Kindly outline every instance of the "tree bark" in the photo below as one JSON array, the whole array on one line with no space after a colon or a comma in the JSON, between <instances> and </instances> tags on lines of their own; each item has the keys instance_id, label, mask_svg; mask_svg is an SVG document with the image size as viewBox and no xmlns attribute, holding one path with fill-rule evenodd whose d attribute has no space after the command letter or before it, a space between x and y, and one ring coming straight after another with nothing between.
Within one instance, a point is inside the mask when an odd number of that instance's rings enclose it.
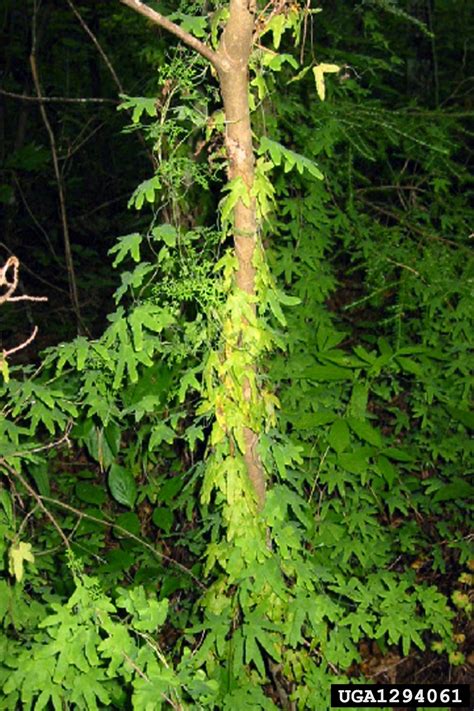
<instances>
[{"instance_id":1,"label":"tree bark","mask_svg":"<svg viewBox=\"0 0 474 711\"><path fill-rule=\"evenodd\" d=\"M254 180L254 168L255 160L252 139L249 102L249 61L252 45L255 20L255 8L249 0L231 0L229 18L221 38L217 55L217 65L226 123L226 144L229 161L229 181L240 177L246 185L250 198L247 206L240 200L234 209L234 243L238 266L236 274L236 286L250 296L255 296L255 268L253 260L257 244L257 223L255 198L250 196ZM258 434L246 426L243 431L245 446L244 459L260 510L265 505L265 473L258 454ZM248 401L251 396L249 380L247 378L243 385L243 397Z\"/></svg>"}]
</instances>

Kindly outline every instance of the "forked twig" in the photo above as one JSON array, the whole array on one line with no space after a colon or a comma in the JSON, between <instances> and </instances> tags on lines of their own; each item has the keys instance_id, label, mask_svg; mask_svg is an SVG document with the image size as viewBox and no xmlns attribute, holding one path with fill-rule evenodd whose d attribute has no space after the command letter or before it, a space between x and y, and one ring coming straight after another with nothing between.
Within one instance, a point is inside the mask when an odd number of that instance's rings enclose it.
<instances>
[{"instance_id":1,"label":"forked twig","mask_svg":"<svg viewBox=\"0 0 474 711\"><path fill-rule=\"evenodd\" d=\"M5 291L0 296L0 305L9 302L15 302L23 300L34 301L48 301L47 297L38 297L26 295L13 296L18 286L20 261L16 256L11 255L0 269L0 287L4 287ZM10 349L3 349L0 353L0 365L6 361L7 357L27 347L35 338L39 329L35 326L31 335L18 345Z\"/></svg>"}]
</instances>

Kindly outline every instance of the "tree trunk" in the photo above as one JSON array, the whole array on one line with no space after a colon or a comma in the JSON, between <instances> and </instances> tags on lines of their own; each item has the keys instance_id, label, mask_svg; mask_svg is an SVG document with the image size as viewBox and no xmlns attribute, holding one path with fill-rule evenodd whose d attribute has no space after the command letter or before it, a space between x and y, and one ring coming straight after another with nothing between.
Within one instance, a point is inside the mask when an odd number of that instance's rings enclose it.
<instances>
[{"instance_id":1,"label":"tree trunk","mask_svg":"<svg viewBox=\"0 0 474 711\"><path fill-rule=\"evenodd\" d=\"M257 223L255 198L250 197L254 179L254 165L255 161L252 140L249 103L249 76L248 65L252 46L254 26L254 10L248 0L230 0L230 15L221 39L218 52L218 71L225 116L226 130L226 144L229 162L229 181L240 177L246 185L250 198L248 206L239 200L234 211L234 243L238 266L236 274L236 286L250 296L255 296L255 268L253 260L257 244ZM265 500L265 475L258 453L258 435L246 426L243 431L245 446L244 458L248 475L252 483L259 507L263 508ZM249 380L243 382L244 399L248 401L251 395Z\"/></svg>"},{"instance_id":2,"label":"tree trunk","mask_svg":"<svg viewBox=\"0 0 474 711\"><path fill-rule=\"evenodd\" d=\"M256 0L229 0L229 17L221 37L218 50L216 51L140 0L119 0L124 4L171 33L208 60L217 71L224 108L226 127L226 144L229 162L229 181L241 177L249 192L249 201L247 205L240 200L234 208L234 245L238 266L235 279L236 287L250 296L256 295L254 257L257 245L257 220L255 199L251 195L254 179L254 156L249 105L249 60L252 49L255 26ZM245 466L256 497L259 509L263 508L265 500L265 473L258 454L259 435L250 428L244 426L243 433ZM250 382L255 373L255 366L250 366L248 379L244 377L242 385L244 402L250 403L251 398ZM241 325L242 331L246 328L244 320Z\"/></svg>"}]
</instances>

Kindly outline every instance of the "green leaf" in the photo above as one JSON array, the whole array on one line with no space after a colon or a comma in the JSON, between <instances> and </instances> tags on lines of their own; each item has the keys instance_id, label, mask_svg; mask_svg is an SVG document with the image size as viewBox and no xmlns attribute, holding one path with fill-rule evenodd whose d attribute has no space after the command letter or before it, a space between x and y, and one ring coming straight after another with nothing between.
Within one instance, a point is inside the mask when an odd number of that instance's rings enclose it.
<instances>
[{"instance_id":1,"label":"green leaf","mask_svg":"<svg viewBox=\"0 0 474 711\"><path fill-rule=\"evenodd\" d=\"M4 511L7 518L9 526L13 526L14 522L13 506L10 494L1 484L0 486L0 504Z\"/></svg>"},{"instance_id":2,"label":"green leaf","mask_svg":"<svg viewBox=\"0 0 474 711\"><path fill-rule=\"evenodd\" d=\"M140 529L141 527L140 520L136 513L132 512L127 512L119 515L115 520L115 524L137 536L140 534ZM125 535L116 529L115 528L115 532L120 536Z\"/></svg>"},{"instance_id":3,"label":"green leaf","mask_svg":"<svg viewBox=\"0 0 474 711\"><path fill-rule=\"evenodd\" d=\"M137 493L136 485L133 476L129 470L116 464L112 464L109 472L108 481L109 486L112 496L117 502L130 508L133 508L136 499Z\"/></svg>"},{"instance_id":4,"label":"green leaf","mask_svg":"<svg viewBox=\"0 0 474 711\"><path fill-rule=\"evenodd\" d=\"M381 449L381 453L387 457L396 461L405 462L412 462L415 458L414 454L406 449L401 448L397 447L392 447L388 448Z\"/></svg>"},{"instance_id":5,"label":"green leaf","mask_svg":"<svg viewBox=\"0 0 474 711\"><path fill-rule=\"evenodd\" d=\"M387 457L380 455L377 460L377 470L383 477L391 488L393 484L398 477L398 473L396 469Z\"/></svg>"},{"instance_id":6,"label":"green leaf","mask_svg":"<svg viewBox=\"0 0 474 711\"><path fill-rule=\"evenodd\" d=\"M351 369L339 367L334 365L312 365L304 370L302 375L296 375L296 378L302 378L320 381L330 381L353 380L354 374Z\"/></svg>"},{"instance_id":7,"label":"green leaf","mask_svg":"<svg viewBox=\"0 0 474 711\"><path fill-rule=\"evenodd\" d=\"M464 409L458 407L448 406L447 409L451 416L455 419L463 424L467 429L474 430L474 412Z\"/></svg>"},{"instance_id":8,"label":"green leaf","mask_svg":"<svg viewBox=\"0 0 474 711\"><path fill-rule=\"evenodd\" d=\"M281 40L282 35L286 28L287 24L287 19L284 13L273 15L270 21L266 24L265 29L265 33L271 31L273 35L273 45L276 51L279 48Z\"/></svg>"},{"instance_id":9,"label":"green leaf","mask_svg":"<svg viewBox=\"0 0 474 711\"><path fill-rule=\"evenodd\" d=\"M454 481L441 488L434 494L433 501L436 502L452 500L465 500L470 501L474 500L474 487L466 481L457 477Z\"/></svg>"},{"instance_id":10,"label":"green leaf","mask_svg":"<svg viewBox=\"0 0 474 711\"><path fill-rule=\"evenodd\" d=\"M7 204L13 204L14 202L15 196L13 188L9 185L4 183L0 185L0 203Z\"/></svg>"},{"instance_id":11,"label":"green leaf","mask_svg":"<svg viewBox=\"0 0 474 711\"><path fill-rule=\"evenodd\" d=\"M368 396L368 385L365 383L355 382L353 386L350 403L349 404L349 414L354 418L363 420L366 415Z\"/></svg>"},{"instance_id":12,"label":"green leaf","mask_svg":"<svg viewBox=\"0 0 474 711\"><path fill-rule=\"evenodd\" d=\"M154 426L152 430L151 435L148 446L148 450L152 451L156 450L163 441L171 443L175 440L176 434L174 430L163 422L161 422Z\"/></svg>"},{"instance_id":13,"label":"green leaf","mask_svg":"<svg viewBox=\"0 0 474 711\"><path fill-rule=\"evenodd\" d=\"M288 172L295 166L301 175L305 170L311 175L319 180L324 178L316 163L308 158L285 147L281 144L274 141L263 135L260 141L260 145L257 152L261 154L265 152L269 153L274 165L278 166L283 163L284 172Z\"/></svg>"},{"instance_id":14,"label":"green leaf","mask_svg":"<svg viewBox=\"0 0 474 711\"><path fill-rule=\"evenodd\" d=\"M120 112L122 110L132 111L132 119L133 123L138 124L143 113L145 113L152 118L157 116L157 102L156 98L138 97L131 97L121 94L122 102L117 108Z\"/></svg>"},{"instance_id":15,"label":"green leaf","mask_svg":"<svg viewBox=\"0 0 474 711\"><path fill-rule=\"evenodd\" d=\"M156 633L166 620L168 612L168 600L164 599L159 601L152 598L147 600L147 605L138 610L139 611L139 619L133 622L133 627L139 631L152 633Z\"/></svg>"},{"instance_id":16,"label":"green leaf","mask_svg":"<svg viewBox=\"0 0 474 711\"><path fill-rule=\"evenodd\" d=\"M78 482L75 487L75 495L82 501L99 506L101 506L106 500L106 494L103 488L99 486L93 485L87 482Z\"/></svg>"},{"instance_id":17,"label":"green leaf","mask_svg":"<svg viewBox=\"0 0 474 711\"><path fill-rule=\"evenodd\" d=\"M78 371L80 371L84 369L86 363L89 350L89 343L87 339L83 337L79 337L75 339L74 343L76 347L76 355L77 359L76 364Z\"/></svg>"},{"instance_id":18,"label":"green leaf","mask_svg":"<svg viewBox=\"0 0 474 711\"><path fill-rule=\"evenodd\" d=\"M10 608L11 604L11 598L10 600L11 592L10 587L6 580L0 580L0 623L7 613Z\"/></svg>"},{"instance_id":19,"label":"green leaf","mask_svg":"<svg viewBox=\"0 0 474 711\"><path fill-rule=\"evenodd\" d=\"M382 437L379 431L372 427L367 421L357 419L352 417L347 419L349 426L356 435L363 440L376 447L382 447L383 443Z\"/></svg>"},{"instance_id":20,"label":"green leaf","mask_svg":"<svg viewBox=\"0 0 474 711\"><path fill-rule=\"evenodd\" d=\"M31 172L39 170L50 161L50 155L48 149L43 146L39 146L33 143L27 143L6 157L5 164L5 168Z\"/></svg>"},{"instance_id":21,"label":"green leaf","mask_svg":"<svg viewBox=\"0 0 474 711\"><path fill-rule=\"evenodd\" d=\"M2 357L0 357L0 373L4 379L5 383L8 383L10 379L9 372L9 367L6 358Z\"/></svg>"},{"instance_id":22,"label":"green leaf","mask_svg":"<svg viewBox=\"0 0 474 711\"><path fill-rule=\"evenodd\" d=\"M301 298L286 294L283 290L278 289L276 291L279 301L283 304L287 306L294 306L302 304Z\"/></svg>"},{"instance_id":23,"label":"green leaf","mask_svg":"<svg viewBox=\"0 0 474 711\"><path fill-rule=\"evenodd\" d=\"M30 464L28 468L30 473L33 478L36 485L41 496L51 496L51 485L49 475L49 468L47 462L40 462L37 464Z\"/></svg>"},{"instance_id":24,"label":"green leaf","mask_svg":"<svg viewBox=\"0 0 474 711\"><path fill-rule=\"evenodd\" d=\"M161 502L168 503L174 498L184 485L185 481L181 476L174 476L166 481L160 488L157 497Z\"/></svg>"},{"instance_id":25,"label":"green leaf","mask_svg":"<svg viewBox=\"0 0 474 711\"><path fill-rule=\"evenodd\" d=\"M114 267L121 263L127 256L129 254L137 264L140 260L140 248L143 237L138 233L133 233L126 235L119 238L116 245L109 250L109 254L118 253L113 263Z\"/></svg>"},{"instance_id":26,"label":"green leaf","mask_svg":"<svg viewBox=\"0 0 474 711\"><path fill-rule=\"evenodd\" d=\"M349 429L346 422L340 418L333 423L329 431L328 440L330 444L336 452L340 453L347 449L350 443L350 438Z\"/></svg>"},{"instance_id":27,"label":"green leaf","mask_svg":"<svg viewBox=\"0 0 474 711\"><path fill-rule=\"evenodd\" d=\"M190 370L189 370L182 376L178 393L178 399L180 403L184 402L186 394L189 389L194 389L200 393L201 387L199 382L196 377L196 374L199 372L200 368L195 368Z\"/></svg>"},{"instance_id":28,"label":"green leaf","mask_svg":"<svg viewBox=\"0 0 474 711\"><path fill-rule=\"evenodd\" d=\"M133 553L120 547L109 549L103 554L105 558L105 563L96 568L95 572L99 575L106 573L111 573L125 571L129 571L135 562L135 557ZM126 536L114 528L114 534L124 537Z\"/></svg>"},{"instance_id":29,"label":"green leaf","mask_svg":"<svg viewBox=\"0 0 474 711\"><path fill-rule=\"evenodd\" d=\"M176 228L172 225L166 223L155 227L152 229L151 233L154 239L159 242L163 242L169 247L174 247L177 242L179 234Z\"/></svg>"},{"instance_id":30,"label":"green leaf","mask_svg":"<svg viewBox=\"0 0 474 711\"><path fill-rule=\"evenodd\" d=\"M157 175L144 181L136 188L127 205L130 207L134 206L138 211L142 208L145 201L151 204L155 202L155 193L161 189L161 183Z\"/></svg>"},{"instance_id":31,"label":"green leaf","mask_svg":"<svg viewBox=\"0 0 474 711\"><path fill-rule=\"evenodd\" d=\"M223 23L227 21L229 14L229 10L225 6L214 11L211 16L211 32L212 44L215 49L218 45L218 31L220 27Z\"/></svg>"},{"instance_id":32,"label":"green leaf","mask_svg":"<svg viewBox=\"0 0 474 711\"><path fill-rule=\"evenodd\" d=\"M220 204L221 210L221 218L223 223L229 222L232 217L233 211L240 200L247 208L250 204L250 196L249 191L242 177L238 176L226 184L225 190L228 194L222 199Z\"/></svg>"},{"instance_id":33,"label":"green leaf","mask_svg":"<svg viewBox=\"0 0 474 711\"><path fill-rule=\"evenodd\" d=\"M192 425L186 429L185 436L185 440L189 443L189 447L190 451L193 451L195 447L197 441L203 442L205 438L205 435L203 427L195 425Z\"/></svg>"},{"instance_id":34,"label":"green leaf","mask_svg":"<svg viewBox=\"0 0 474 711\"><path fill-rule=\"evenodd\" d=\"M174 521L174 516L172 512L169 508L156 507L153 513L152 518L153 523L167 534L169 534L172 528Z\"/></svg>"},{"instance_id":35,"label":"green leaf","mask_svg":"<svg viewBox=\"0 0 474 711\"><path fill-rule=\"evenodd\" d=\"M178 23L183 30L197 37L203 38L207 35L208 21L207 15L188 15L181 12L177 12L168 15L169 19Z\"/></svg>"},{"instance_id":36,"label":"green leaf","mask_svg":"<svg viewBox=\"0 0 474 711\"><path fill-rule=\"evenodd\" d=\"M276 54L270 51L264 51L262 58L262 66L267 67L273 71L278 72L288 63L292 68L296 70L299 66L298 62L295 57L291 55L286 53L282 53Z\"/></svg>"},{"instance_id":37,"label":"green leaf","mask_svg":"<svg viewBox=\"0 0 474 711\"><path fill-rule=\"evenodd\" d=\"M368 458L368 454L365 448L359 448L351 453L341 453L338 457L338 461L345 470L358 475L362 475L366 473L369 465Z\"/></svg>"},{"instance_id":38,"label":"green leaf","mask_svg":"<svg viewBox=\"0 0 474 711\"><path fill-rule=\"evenodd\" d=\"M411 359L404 357L398 357L397 355L396 360L397 362L403 370L418 377L418 378L422 378L423 374L423 366L419 363Z\"/></svg>"},{"instance_id":39,"label":"green leaf","mask_svg":"<svg viewBox=\"0 0 474 711\"><path fill-rule=\"evenodd\" d=\"M273 290L269 290L267 296L268 303L273 314L282 326L286 326L286 319L283 312L281 308L280 302L276 294Z\"/></svg>"}]
</instances>

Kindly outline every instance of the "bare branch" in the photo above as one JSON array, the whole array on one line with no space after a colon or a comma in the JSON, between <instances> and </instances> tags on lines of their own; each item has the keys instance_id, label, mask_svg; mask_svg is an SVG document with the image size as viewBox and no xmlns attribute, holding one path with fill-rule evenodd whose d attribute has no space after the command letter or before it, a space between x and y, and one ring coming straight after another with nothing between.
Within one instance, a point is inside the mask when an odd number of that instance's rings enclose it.
<instances>
[{"instance_id":1,"label":"bare branch","mask_svg":"<svg viewBox=\"0 0 474 711\"><path fill-rule=\"evenodd\" d=\"M18 279L19 261L17 257L12 254L7 260L3 267L0 270L0 287L6 287L6 291L0 295L0 305L10 300L18 285ZM11 269L12 273L9 281L8 273Z\"/></svg>"},{"instance_id":2,"label":"bare branch","mask_svg":"<svg viewBox=\"0 0 474 711\"><path fill-rule=\"evenodd\" d=\"M96 48L106 66L113 80L117 87L120 94L127 94L116 71L109 57L97 37L86 22L76 6L71 0L66 0L68 4L84 31L88 36ZM146 155L154 168L156 167L153 155L149 150L142 132L137 130L138 139L142 146ZM130 110L128 113L131 114Z\"/></svg>"},{"instance_id":3,"label":"bare branch","mask_svg":"<svg viewBox=\"0 0 474 711\"><path fill-rule=\"evenodd\" d=\"M66 203L64 180L60 170L55 136L47 115L44 105L40 101L39 106L42 119L49 137L54 169L58 191L66 263L71 301L72 306L76 316L79 329L82 327L82 320L77 288L77 284L71 246ZM36 43L34 40L32 52L30 56L30 65L35 88L38 98L42 98L42 94L38 74L36 61L35 48Z\"/></svg>"},{"instance_id":4,"label":"bare branch","mask_svg":"<svg viewBox=\"0 0 474 711\"><path fill-rule=\"evenodd\" d=\"M35 301L48 301L47 297L35 297L27 295L13 296L18 286L19 278L19 268L20 264L19 260L16 256L11 255L0 269L0 287L6 287L4 293L0 295L0 305L9 302L24 300ZM6 362L7 357L27 347L35 338L39 329L35 326L31 335L25 340L17 346L10 349L3 349L0 353L0 366Z\"/></svg>"},{"instance_id":5,"label":"bare branch","mask_svg":"<svg viewBox=\"0 0 474 711\"><path fill-rule=\"evenodd\" d=\"M35 279L44 284L49 288L55 290L64 295L68 295L68 291L60 287L55 284L48 281L33 271L27 266L24 264L22 264L22 268L26 271ZM8 252L13 256L12 252L4 242L0 242L0 246Z\"/></svg>"},{"instance_id":6,"label":"bare branch","mask_svg":"<svg viewBox=\"0 0 474 711\"><path fill-rule=\"evenodd\" d=\"M30 301L41 302L48 301L48 297L37 297L26 295L20 295L22 296L17 296L9 298L8 300L9 302L26 301Z\"/></svg>"},{"instance_id":7,"label":"bare branch","mask_svg":"<svg viewBox=\"0 0 474 711\"><path fill-rule=\"evenodd\" d=\"M25 478L10 465L4 458L0 458L0 467L4 467L10 475L18 479L28 493L35 501L38 506L50 521L62 539L67 549L71 548L69 541L59 524L53 515L45 505L42 500L42 498L30 485Z\"/></svg>"},{"instance_id":8,"label":"bare branch","mask_svg":"<svg viewBox=\"0 0 474 711\"><path fill-rule=\"evenodd\" d=\"M139 0L120 0L121 3L129 7L150 20L150 21L166 30L174 35L184 43L205 58L218 70L220 62L217 54L207 45L158 12L154 10Z\"/></svg>"},{"instance_id":9,"label":"bare branch","mask_svg":"<svg viewBox=\"0 0 474 711\"><path fill-rule=\"evenodd\" d=\"M21 350L28 346L35 338L37 334L38 330L38 326L35 326L31 335L24 341L19 345L11 349L7 350L4 349L2 353L2 358L5 359L12 354Z\"/></svg>"},{"instance_id":10,"label":"bare branch","mask_svg":"<svg viewBox=\"0 0 474 711\"><path fill-rule=\"evenodd\" d=\"M7 97L29 102L56 103L78 103L82 104L93 103L110 103L117 104L120 102L116 99L108 98L97 98L93 97L89 98L73 97L49 97L41 96L43 97L31 96L10 92L0 88L0 94Z\"/></svg>"},{"instance_id":11,"label":"bare branch","mask_svg":"<svg viewBox=\"0 0 474 711\"><path fill-rule=\"evenodd\" d=\"M101 519L91 515L64 502L50 497L40 496L41 501L63 509L72 513L79 517L92 521L105 527L113 528L125 536L134 541L152 553L157 558L167 562L180 570L187 575L191 577L200 589L205 591L207 588L199 578L188 568L173 558L165 554L158 550L152 545L133 533L114 522L106 519ZM6 461L0 458L0 465Z\"/></svg>"}]
</instances>

